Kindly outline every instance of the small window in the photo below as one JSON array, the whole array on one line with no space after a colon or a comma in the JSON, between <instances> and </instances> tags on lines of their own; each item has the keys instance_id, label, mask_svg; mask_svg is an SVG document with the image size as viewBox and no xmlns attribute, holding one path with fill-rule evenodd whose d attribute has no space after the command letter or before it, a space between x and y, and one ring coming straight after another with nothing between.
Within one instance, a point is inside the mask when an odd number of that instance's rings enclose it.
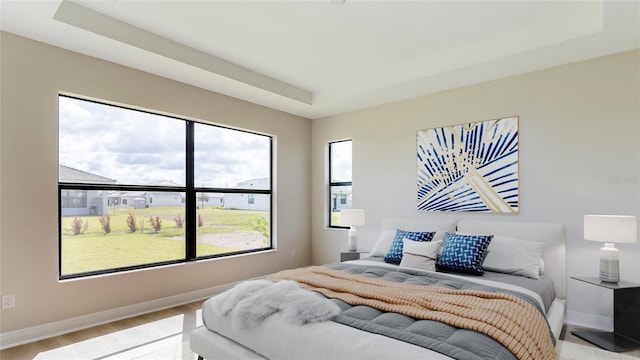
<instances>
[{"instance_id":1,"label":"small window","mask_svg":"<svg viewBox=\"0 0 640 360\"><path fill-rule=\"evenodd\" d=\"M343 209L350 209L352 206L352 140L343 140L329 143L329 227L346 227L340 225L340 211Z\"/></svg>"}]
</instances>

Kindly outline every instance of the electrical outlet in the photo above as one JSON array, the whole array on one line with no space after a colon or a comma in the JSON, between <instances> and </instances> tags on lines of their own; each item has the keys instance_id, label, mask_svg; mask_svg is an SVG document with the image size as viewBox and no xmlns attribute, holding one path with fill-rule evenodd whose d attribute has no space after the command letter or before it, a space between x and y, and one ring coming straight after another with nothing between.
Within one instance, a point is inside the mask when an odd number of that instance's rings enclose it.
<instances>
[{"instance_id":1,"label":"electrical outlet","mask_svg":"<svg viewBox=\"0 0 640 360\"><path fill-rule=\"evenodd\" d=\"M3 295L2 298L2 309L7 309L14 308L15 306L15 294L10 294L6 295Z\"/></svg>"},{"instance_id":2,"label":"electrical outlet","mask_svg":"<svg viewBox=\"0 0 640 360\"><path fill-rule=\"evenodd\" d=\"M296 249L292 249L291 252L291 257L294 258L296 257Z\"/></svg>"}]
</instances>

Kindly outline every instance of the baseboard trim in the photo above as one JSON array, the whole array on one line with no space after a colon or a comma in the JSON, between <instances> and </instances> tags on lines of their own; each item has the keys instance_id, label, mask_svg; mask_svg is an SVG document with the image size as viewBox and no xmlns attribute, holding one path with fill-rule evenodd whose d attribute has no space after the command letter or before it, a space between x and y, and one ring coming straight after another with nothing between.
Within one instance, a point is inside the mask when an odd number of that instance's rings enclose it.
<instances>
[{"instance_id":1,"label":"baseboard trim","mask_svg":"<svg viewBox=\"0 0 640 360\"><path fill-rule=\"evenodd\" d=\"M65 334L108 323L169 308L205 299L228 289L237 283L231 283L214 287L145 302L68 319L0 334L0 350L17 346Z\"/></svg>"},{"instance_id":2,"label":"baseboard trim","mask_svg":"<svg viewBox=\"0 0 640 360\"><path fill-rule=\"evenodd\" d=\"M595 315L584 313L572 311L567 311L565 321L565 323L577 326L608 331L613 331L613 319L608 317L597 316Z\"/></svg>"}]
</instances>

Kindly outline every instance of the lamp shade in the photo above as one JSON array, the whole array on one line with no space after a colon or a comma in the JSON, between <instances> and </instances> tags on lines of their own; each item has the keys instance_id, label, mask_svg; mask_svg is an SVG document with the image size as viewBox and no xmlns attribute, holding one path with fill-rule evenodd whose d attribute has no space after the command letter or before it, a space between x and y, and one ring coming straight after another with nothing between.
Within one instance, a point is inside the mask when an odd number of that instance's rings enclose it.
<instances>
[{"instance_id":1,"label":"lamp shade","mask_svg":"<svg viewBox=\"0 0 640 360\"><path fill-rule=\"evenodd\" d=\"M365 211L362 209L344 209L340 211L340 224L346 226L360 226L365 224Z\"/></svg>"},{"instance_id":2,"label":"lamp shade","mask_svg":"<svg viewBox=\"0 0 640 360\"><path fill-rule=\"evenodd\" d=\"M604 215L584 215L584 239L587 240L604 242L609 243L632 243L637 241L637 231L636 216Z\"/></svg>"}]
</instances>

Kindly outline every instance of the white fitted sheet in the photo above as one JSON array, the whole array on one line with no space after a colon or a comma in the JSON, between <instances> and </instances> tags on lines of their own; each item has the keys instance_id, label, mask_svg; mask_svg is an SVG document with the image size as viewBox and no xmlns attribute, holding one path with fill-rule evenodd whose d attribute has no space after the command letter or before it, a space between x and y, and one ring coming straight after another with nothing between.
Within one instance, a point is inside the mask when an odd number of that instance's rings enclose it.
<instances>
[{"instance_id":1,"label":"white fitted sheet","mask_svg":"<svg viewBox=\"0 0 640 360\"><path fill-rule=\"evenodd\" d=\"M386 358L403 359L450 359L446 356L408 343L363 331L333 322L328 322L299 326L289 324L280 316L276 315L252 329L238 331L232 327L231 320L212 311L206 315L205 322L211 329L201 327L192 332L190 344L193 351L207 359L242 359L259 358L282 359L378 359ZM552 274L556 297L547 311L546 316L554 336L558 339L563 324L565 313L565 252L564 229L561 224L541 223L476 221L457 221L457 230L472 233L490 233L548 243L543 256L548 273ZM384 219L381 229L393 229L399 225L406 225L408 219ZM413 223L424 223L425 219L409 219Z\"/></svg>"},{"instance_id":2,"label":"white fitted sheet","mask_svg":"<svg viewBox=\"0 0 640 360\"><path fill-rule=\"evenodd\" d=\"M239 358L248 358L247 351L254 352L256 356L272 359L375 359L379 358L412 359L418 358L431 359L450 359L448 356L411 344L398 340L360 330L331 321L304 325L292 325L278 314L272 315L255 328L238 330L234 328L231 317L223 315L206 301L203 305L203 320L210 334L201 332L199 340L220 338L216 342L230 342L238 344ZM564 316L564 300L556 299L546 315L553 333L557 340L560 333ZM544 310L543 302L538 295L527 289L508 284L502 284L478 278L474 281L488 285L519 291L536 299ZM380 262L365 260L350 261L357 264L380 266ZM202 355L203 346L196 345ZM452 274L442 274L447 276L458 277ZM383 265L382 266L396 267L396 265Z\"/></svg>"}]
</instances>

